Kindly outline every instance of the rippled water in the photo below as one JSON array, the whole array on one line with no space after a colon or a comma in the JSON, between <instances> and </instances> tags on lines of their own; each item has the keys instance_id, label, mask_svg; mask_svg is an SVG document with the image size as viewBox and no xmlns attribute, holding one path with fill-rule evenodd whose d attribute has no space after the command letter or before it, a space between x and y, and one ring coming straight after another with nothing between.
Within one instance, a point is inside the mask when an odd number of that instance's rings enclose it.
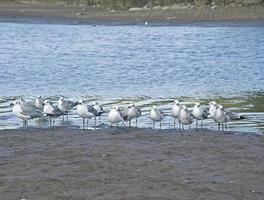
<instances>
[{"instance_id":1,"label":"rippled water","mask_svg":"<svg viewBox=\"0 0 264 200\"><path fill-rule=\"evenodd\" d=\"M132 101L143 107L144 114L138 126L147 127L152 125L147 116L147 112L152 104L157 104L168 110L173 99L178 98L188 103L196 101L201 101L206 104L210 99L216 99L224 104L227 108L243 113L247 116L247 120L229 123L232 129L241 131L262 132L264 125L263 103L264 79L264 23L216 23L182 24L167 26L156 24L152 26L135 25L127 26L117 26L80 24L75 25L65 24L12 23L0 22L0 129L20 127L19 122L10 111L9 103L20 95L29 100L38 94L47 98L51 97L55 100L60 95L75 100L84 97L91 101L97 100L109 108L114 104L124 105ZM173 125L172 120L168 117L163 127L170 129ZM80 125L79 119L72 115L69 124ZM207 126L211 127L213 123L209 122Z\"/></svg>"}]
</instances>

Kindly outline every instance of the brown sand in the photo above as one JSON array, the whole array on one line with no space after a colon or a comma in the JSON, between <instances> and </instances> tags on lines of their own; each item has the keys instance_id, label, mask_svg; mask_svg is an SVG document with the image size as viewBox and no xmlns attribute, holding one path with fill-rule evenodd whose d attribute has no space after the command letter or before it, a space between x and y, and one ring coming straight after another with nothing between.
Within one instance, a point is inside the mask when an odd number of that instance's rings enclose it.
<instances>
[{"instance_id":1,"label":"brown sand","mask_svg":"<svg viewBox=\"0 0 264 200\"><path fill-rule=\"evenodd\" d=\"M104 199L143 199L159 200L166 199L176 200L178 199L229 200L264 200L264 136L246 135L220 134L212 131L175 133L174 131L163 131L147 129L138 129L129 128L97 130L79 130L55 128L53 129L25 129L0 131L0 200L16 200L24 197L29 200L91 199L95 200Z\"/></svg>"},{"instance_id":2,"label":"brown sand","mask_svg":"<svg viewBox=\"0 0 264 200\"><path fill-rule=\"evenodd\" d=\"M231 7L220 7L216 9L211 9L211 7L198 7L186 9L163 10L143 11L138 11L134 12L128 11L106 11L84 7L72 6L64 6L44 4L30 4L8 3L0 3L0 18L10 18L15 20L22 18L34 18L55 19L59 19L63 20L67 19L85 21L117 21L125 23L128 22L148 21L165 22L184 22L189 21L193 22L202 21L218 21L243 20L241 21L250 20L264 20L264 6Z\"/></svg>"}]
</instances>

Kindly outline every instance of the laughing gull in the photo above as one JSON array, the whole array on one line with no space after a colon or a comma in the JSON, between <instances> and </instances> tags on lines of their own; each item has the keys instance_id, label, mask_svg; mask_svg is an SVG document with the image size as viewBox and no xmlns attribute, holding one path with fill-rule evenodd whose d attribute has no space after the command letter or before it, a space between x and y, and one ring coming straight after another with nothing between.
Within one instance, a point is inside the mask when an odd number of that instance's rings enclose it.
<instances>
[{"instance_id":1,"label":"laughing gull","mask_svg":"<svg viewBox=\"0 0 264 200\"><path fill-rule=\"evenodd\" d=\"M213 118L216 123L218 123L218 130L219 132L221 127L220 127L222 124L222 132L224 129L224 124L226 129L227 127L226 123L230 120L229 119L228 114L227 116L222 105L218 105L217 109L216 110L215 114Z\"/></svg>"},{"instance_id":2,"label":"laughing gull","mask_svg":"<svg viewBox=\"0 0 264 200\"><path fill-rule=\"evenodd\" d=\"M175 130L176 120L177 119L180 112L181 107L180 106L180 102L177 100L175 100L171 110L171 115L174 119L174 128Z\"/></svg>"},{"instance_id":3,"label":"laughing gull","mask_svg":"<svg viewBox=\"0 0 264 200\"><path fill-rule=\"evenodd\" d=\"M98 102L94 102L93 105L92 105L97 112L95 118L95 124L96 122L96 117L98 117L99 118L99 122L100 124L100 119L101 116L104 112L103 106L98 104Z\"/></svg>"},{"instance_id":4,"label":"laughing gull","mask_svg":"<svg viewBox=\"0 0 264 200\"><path fill-rule=\"evenodd\" d=\"M34 104L37 109L42 110L43 110L44 104L43 100L41 96L37 96L35 100L35 103Z\"/></svg>"},{"instance_id":5,"label":"laughing gull","mask_svg":"<svg viewBox=\"0 0 264 200\"><path fill-rule=\"evenodd\" d=\"M198 127L198 120L201 120L201 129L203 125L203 120L208 118L208 114L205 110L201 108L200 103L195 103L194 107L193 108L192 114L194 118L196 121L196 130Z\"/></svg>"},{"instance_id":6,"label":"laughing gull","mask_svg":"<svg viewBox=\"0 0 264 200\"><path fill-rule=\"evenodd\" d=\"M142 113L140 108L136 106L135 105L134 103L130 103L130 105L126 108L128 109L125 109L123 114L123 118L127 120L125 121L129 121L129 126L130 128L131 124L132 119L136 119L136 127L137 125L137 118L141 116Z\"/></svg>"},{"instance_id":7,"label":"laughing gull","mask_svg":"<svg viewBox=\"0 0 264 200\"><path fill-rule=\"evenodd\" d=\"M51 126L51 122L53 122L53 126L55 122L55 118L56 118L60 116L65 114L65 112L61 111L57 106L53 106L51 102L49 101L51 100L45 100L44 102L44 106L43 111L45 115L50 117L50 124ZM52 120L52 118L54 118L53 121Z\"/></svg>"},{"instance_id":8,"label":"laughing gull","mask_svg":"<svg viewBox=\"0 0 264 200\"><path fill-rule=\"evenodd\" d=\"M153 106L150 112L150 118L153 122L153 128L155 128L155 122L160 122L160 129L161 127L161 122L164 118L165 116L161 108L157 108L156 106Z\"/></svg>"},{"instance_id":9,"label":"laughing gull","mask_svg":"<svg viewBox=\"0 0 264 200\"><path fill-rule=\"evenodd\" d=\"M84 130L85 123L85 119L87 119L87 128L88 126L88 120L96 116L97 112L97 110L91 105L87 105L83 103L85 102L81 99L82 100L79 100L77 107L76 112L82 119L83 117L83 128Z\"/></svg>"},{"instance_id":10,"label":"laughing gull","mask_svg":"<svg viewBox=\"0 0 264 200\"><path fill-rule=\"evenodd\" d=\"M57 103L58 107L63 113L67 115L67 118L68 117L67 113L79 103L68 100L64 100L64 98L62 97L60 97Z\"/></svg>"},{"instance_id":11,"label":"laughing gull","mask_svg":"<svg viewBox=\"0 0 264 200\"><path fill-rule=\"evenodd\" d=\"M209 113L211 118L213 118L215 114L218 104L214 101L210 101L212 102L209 102Z\"/></svg>"},{"instance_id":12,"label":"laughing gull","mask_svg":"<svg viewBox=\"0 0 264 200\"><path fill-rule=\"evenodd\" d=\"M179 123L181 124L183 129L184 129L184 125L189 125L189 130L190 128L191 123L192 125L193 119L191 112L185 107L187 106L182 106L180 110L180 112L178 118Z\"/></svg>"},{"instance_id":13,"label":"laughing gull","mask_svg":"<svg viewBox=\"0 0 264 200\"><path fill-rule=\"evenodd\" d=\"M113 124L117 124L117 128L118 127L118 123L122 122L123 120L123 116L120 109L116 106L113 106L108 115L108 120L111 124L111 129Z\"/></svg>"},{"instance_id":14,"label":"laughing gull","mask_svg":"<svg viewBox=\"0 0 264 200\"><path fill-rule=\"evenodd\" d=\"M28 104L20 100L17 100L10 104L10 106L14 105L13 106L12 110L15 115L19 118L23 120L23 126L26 126L28 124L28 120L41 117L43 114L40 110L36 109L32 104Z\"/></svg>"}]
</instances>

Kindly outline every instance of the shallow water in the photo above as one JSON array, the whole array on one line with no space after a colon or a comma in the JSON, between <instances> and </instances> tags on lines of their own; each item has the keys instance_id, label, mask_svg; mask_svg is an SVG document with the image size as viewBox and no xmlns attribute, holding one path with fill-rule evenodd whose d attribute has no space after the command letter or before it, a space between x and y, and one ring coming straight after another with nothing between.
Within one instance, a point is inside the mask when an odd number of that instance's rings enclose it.
<instances>
[{"instance_id":1,"label":"shallow water","mask_svg":"<svg viewBox=\"0 0 264 200\"><path fill-rule=\"evenodd\" d=\"M151 127L151 122L148 118L148 111L153 104L161 105L169 114L169 107L176 97L191 106L196 100L206 104L212 99L215 99L227 108L244 114L248 119L230 123L229 128L233 130L251 132L263 132L264 122L263 106L264 76L263 72L264 64L264 23L212 23L180 24L172 26L157 25L153 26L134 25L128 26L117 26L81 24L57 24L35 23L14 23L0 22L0 129L21 127L20 122L14 117L8 104L19 96L29 100L38 95L55 100L61 95L73 100L84 98L91 102L96 100L105 105L107 111L114 104L125 105L132 101L143 107L143 116L139 121L139 127ZM65 125L80 125L82 121L73 114ZM173 128L173 121L167 117L162 128ZM209 119L206 123L206 127L215 128L213 123ZM62 123L58 119L57 125ZM36 125L32 121L30 125Z\"/></svg>"}]
</instances>

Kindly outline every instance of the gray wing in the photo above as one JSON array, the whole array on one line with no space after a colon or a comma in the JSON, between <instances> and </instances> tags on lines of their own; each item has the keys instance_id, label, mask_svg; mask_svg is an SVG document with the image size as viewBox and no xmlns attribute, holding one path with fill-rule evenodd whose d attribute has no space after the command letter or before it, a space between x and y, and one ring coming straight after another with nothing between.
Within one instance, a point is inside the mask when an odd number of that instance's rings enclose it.
<instances>
[{"instance_id":1,"label":"gray wing","mask_svg":"<svg viewBox=\"0 0 264 200\"><path fill-rule=\"evenodd\" d=\"M87 105L87 108L88 112L92 113L96 116L97 115L97 111L93 106L89 105Z\"/></svg>"},{"instance_id":2,"label":"gray wing","mask_svg":"<svg viewBox=\"0 0 264 200\"><path fill-rule=\"evenodd\" d=\"M34 108L36 107L31 105L33 104L26 103L26 102L22 104L21 107L22 112L21 114L27 115L33 117L31 118L36 118L41 116L44 114L41 111L36 108Z\"/></svg>"},{"instance_id":3,"label":"gray wing","mask_svg":"<svg viewBox=\"0 0 264 200\"><path fill-rule=\"evenodd\" d=\"M128 113L127 115L128 111L128 108L118 108L117 110L124 121L128 120Z\"/></svg>"},{"instance_id":4,"label":"gray wing","mask_svg":"<svg viewBox=\"0 0 264 200\"><path fill-rule=\"evenodd\" d=\"M30 101L31 102L24 102L21 104L28 107L32 107L36 108L34 102Z\"/></svg>"},{"instance_id":5,"label":"gray wing","mask_svg":"<svg viewBox=\"0 0 264 200\"><path fill-rule=\"evenodd\" d=\"M225 112L225 113L228 117L230 120L238 120L246 118L245 117L233 112L229 111Z\"/></svg>"},{"instance_id":6,"label":"gray wing","mask_svg":"<svg viewBox=\"0 0 264 200\"><path fill-rule=\"evenodd\" d=\"M76 102L71 101L67 100L69 101L64 101L65 105L67 110L69 110L76 106L78 103Z\"/></svg>"},{"instance_id":7,"label":"gray wing","mask_svg":"<svg viewBox=\"0 0 264 200\"><path fill-rule=\"evenodd\" d=\"M161 110L163 109L158 109L158 111L162 114L163 114L165 113Z\"/></svg>"},{"instance_id":8,"label":"gray wing","mask_svg":"<svg viewBox=\"0 0 264 200\"><path fill-rule=\"evenodd\" d=\"M66 113L60 110L57 106L53 106L54 110L54 115L58 116L63 115L67 114Z\"/></svg>"},{"instance_id":9,"label":"gray wing","mask_svg":"<svg viewBox=\"0 0 264 200\"><path fill-rule=\"evenodd\" d=\"M103 106L99 105L100 109L100 113L103 114L104 112Z\"/></svg>"},{"instance_id":10,"label":"gray wing","mask_svg":"<svg viewBox=\"0 0 264 200\"><path fill-rule=\"evenodd\" d=\"M121 116L126 115L127 115L128 111L128 108L127 107L123 108L125 107L121 108L119 108L118 111L120 112Z\"/></svg>"},{"instance_id":11,"label":"gray wing","mask_svg":"<svg viewBox=\"0 0 264 200\"><path fill-rule=\"evenodd\" d=\"M207 111L204 111L202 115L203 120L204 119L207 119L209 114L208 113Z\"/></svg>"}]
</instances>

